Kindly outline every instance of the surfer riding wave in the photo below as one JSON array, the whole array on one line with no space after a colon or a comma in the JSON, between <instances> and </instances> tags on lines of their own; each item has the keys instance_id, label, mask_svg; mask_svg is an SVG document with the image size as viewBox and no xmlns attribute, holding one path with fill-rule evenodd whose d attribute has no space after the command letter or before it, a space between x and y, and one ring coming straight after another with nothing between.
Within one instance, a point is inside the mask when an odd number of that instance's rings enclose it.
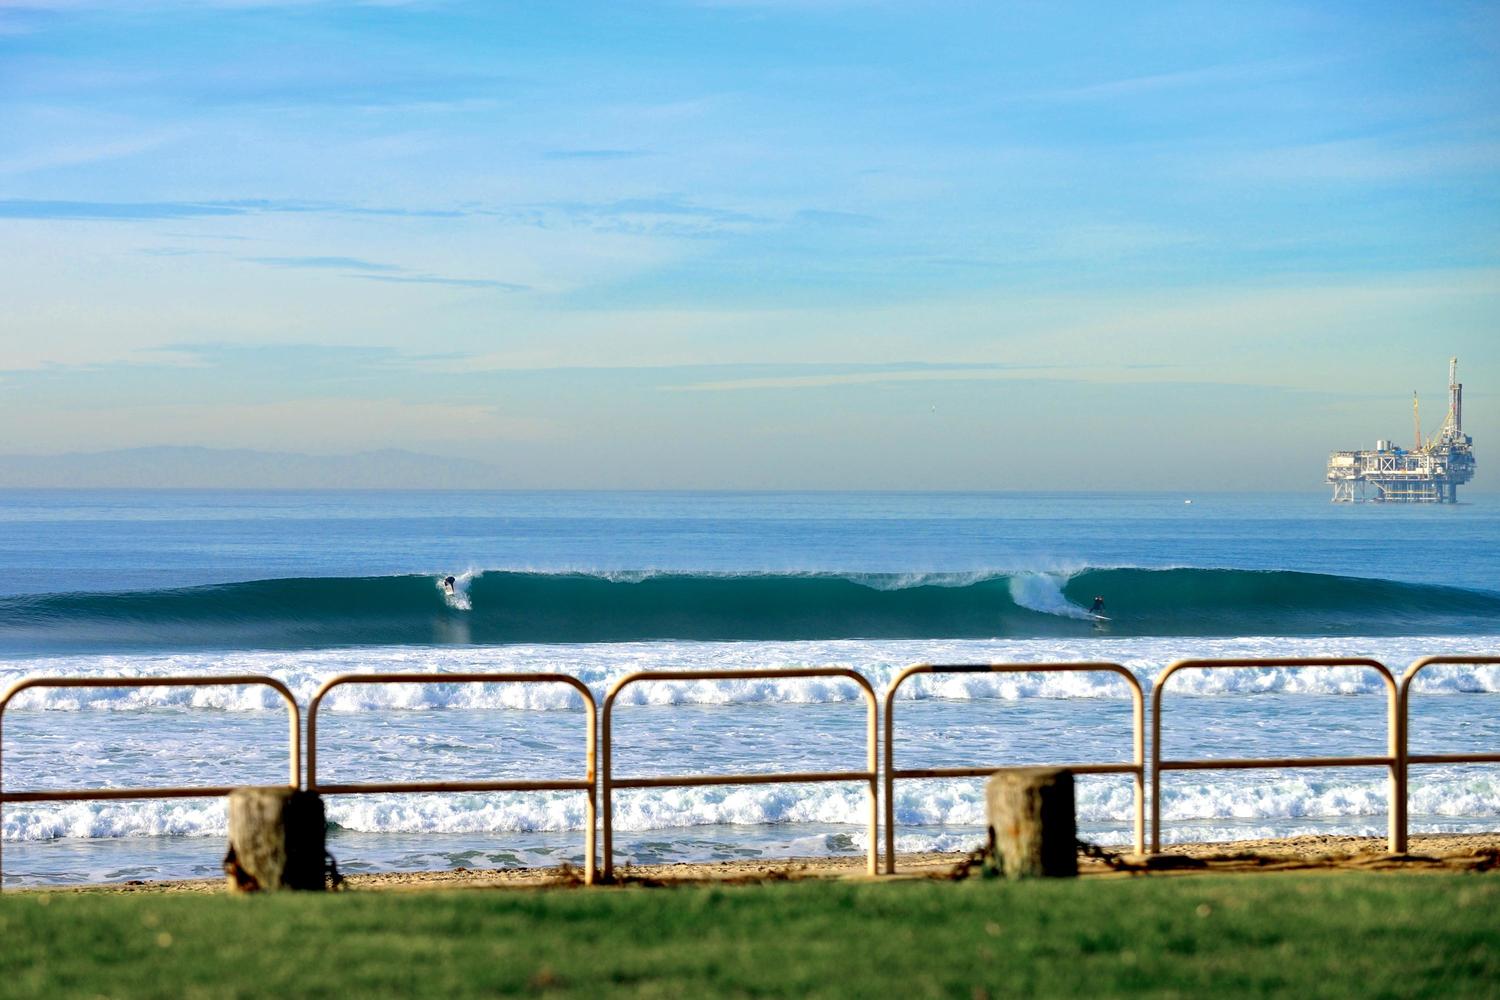
<instances>
[{"instance_id":1,"label":"surfer riding wave","mask_svg":"<svg viewBox=\"0 0 1500 1000\"><path fill-rule=\"evenodd\" d=\"M468 586L474 574L469 570L457 576L448 575L441 579L437 585L439 590L443 593L445 601L450 608L457 610L467 611L472 609L472 605L468 592Z\"/></svg>"}]
</instances>

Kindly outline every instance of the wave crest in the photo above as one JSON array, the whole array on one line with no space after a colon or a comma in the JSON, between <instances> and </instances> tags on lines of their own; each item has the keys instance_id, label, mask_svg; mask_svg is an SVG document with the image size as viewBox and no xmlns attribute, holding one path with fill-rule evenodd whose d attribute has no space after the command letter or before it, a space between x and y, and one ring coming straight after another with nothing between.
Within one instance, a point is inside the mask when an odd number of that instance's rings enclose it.
<instances>
[{"instance_id":1,"label":"wave crest","mask_svg":"<svg viewBox=\"0 0 1500 1000\"><path fill-rule=\"evenodd\" d=\"M466 572L452 595L445 594L439 577L417 576L282 579L141 592L32 595L0 598L0 651L282 648L394 645L621 642L658 639L769 640L1088 637L1102 627L1112 636L1358 635L1469 634L1490 630L1500 617L1500 593L1373 579L1274 571L1108 568L1071 573L898 575L768 574ZM1095 593L1105 595L1112 623L1092 622L1084 608Z\"/></svg>"}]
</instances>

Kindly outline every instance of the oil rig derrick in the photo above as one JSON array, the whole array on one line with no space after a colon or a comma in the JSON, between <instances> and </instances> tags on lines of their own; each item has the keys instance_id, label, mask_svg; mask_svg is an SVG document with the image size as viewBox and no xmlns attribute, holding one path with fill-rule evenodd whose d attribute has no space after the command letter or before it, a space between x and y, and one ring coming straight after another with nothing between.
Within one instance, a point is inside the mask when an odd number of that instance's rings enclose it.
<instances>
[{"instance_id":1,"label":"oil rig derrick","mask_svg":"<svg viewBox=\"0 0 1500 1000\"><path fill-rule=\"evenodd\" d=\"M1457 378L1457 358L1451 358L1450 363L1449 407L1446 418L1438 431L1423 440L1417 398L1413 393L1414 448L1407 450L1386 439L1377 440L1375 450L1335 451L1329 457L1326 479L1333 489L1332 502L1456 503L1457 487L1472 480L1475 467L1471 437L1462 432L1462 385Z\"/></svg>"}]
</instances>

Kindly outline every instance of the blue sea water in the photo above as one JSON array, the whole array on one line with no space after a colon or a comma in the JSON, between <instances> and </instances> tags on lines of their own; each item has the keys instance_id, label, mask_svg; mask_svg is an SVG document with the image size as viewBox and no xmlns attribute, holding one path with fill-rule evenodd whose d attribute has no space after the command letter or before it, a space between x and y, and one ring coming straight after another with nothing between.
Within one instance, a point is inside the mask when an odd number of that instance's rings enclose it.
<instances>
[{"instance_id":1,"label":"blue sea water","mask_svg":"<svg viewBox=\"0 0 1500 1000\"><path fill-rule=\"evenodd\" d=\"M113 676L183 673L266 673L285 681L304 703L326 678L354 670L550 670L579 676L597 696L631 670L832 664L860 670L880 689L907 663L1108 659L1150 681L1170 660L1189 655L1372 655L1397 669L1424 652L1500 652L1500 497L1474 493L1457 507L1333 505L1322 494L1003 494L0 491L0 685L31 674ZM25 694L4 717L5 788L284 781L284 724L275 699L241 689L105 689ZM566 690L447 684L425 688L341 688L320 739L320 774L340 780L410 780L441 775L532 777L581 771L581 702ZM617 761L633 773L860 767L864 720L852 686L814 681L656 684L633 689L619 713ZM924 679L900 702L898 754L916 765L1122 759L1129 744L1124 687L1104 677L972 676ZM581 857L581 795L498 794L332 798L332 847L348 869L550 862ZM1174 679L1170 752L1233 755L1378 752L1384 737L1383 689L1373 674L1257 670ZM866 840L860 787L733 787L620 793L621 861L861 851ZM3 814L6 880L31 883L182 876L215 871L223 807L212 800L8 805ZM1170 777L1164 807L1168 840L1384 828L1384 786L1378 769L1305 772L1202 772ZM1473 667L1436 670L1413 699L1413 745L1450 751L1500 745L1500 670ZM964 848L978 835L984 807L975 781L904 782L896 798L901 849ZM1415 775L1412 810L1415 829L1495 828L1500 785L1491 767L1443 767ZM1080 789L1080 823L1099 841L1125 841L1131 809L1128 780L1095 777ZM1111 622L1094 622L1083 609L1103 594ZM450 572L461 581L452 597L437 585Z\"/></svg>"}]
</instances>

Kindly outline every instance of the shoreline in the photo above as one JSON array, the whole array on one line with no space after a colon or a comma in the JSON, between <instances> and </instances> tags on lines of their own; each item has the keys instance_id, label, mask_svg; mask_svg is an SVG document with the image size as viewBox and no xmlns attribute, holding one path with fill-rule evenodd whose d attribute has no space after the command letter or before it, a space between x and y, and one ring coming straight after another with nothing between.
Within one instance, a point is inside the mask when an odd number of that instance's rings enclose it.
<instances>
[{"instance_id":1,"label":"shoreline","mask_svg":"<svg viewBox=\"0 0 1500 1000\"><path fill-rule=\"evenodd\" d=\"M1412 835L1407 855L1387 854L1385 838L1344 835L1318 835L1169 845L1154 859L1110 851L1125 867L1121 870L1102 860L1080 855L1078 872L1085 877L1129 877L1145 873L1164 874L1299 871L1396 871L1500 872L1500 832ZM654 887L708 883L746 884L817 879L868 879L865 855L743 860L617 866L617 883L623 886ZM427 870L345 874L344 888L351 891L401 891L583 887L581 868L565 866L541 868ZM225 891L224 878L23 886L6 892L112 893L209 893ZM957 852L898 854L896 876L877 876L875 880L947 879L968 856Z\"/></svg>"}]
</instances>

